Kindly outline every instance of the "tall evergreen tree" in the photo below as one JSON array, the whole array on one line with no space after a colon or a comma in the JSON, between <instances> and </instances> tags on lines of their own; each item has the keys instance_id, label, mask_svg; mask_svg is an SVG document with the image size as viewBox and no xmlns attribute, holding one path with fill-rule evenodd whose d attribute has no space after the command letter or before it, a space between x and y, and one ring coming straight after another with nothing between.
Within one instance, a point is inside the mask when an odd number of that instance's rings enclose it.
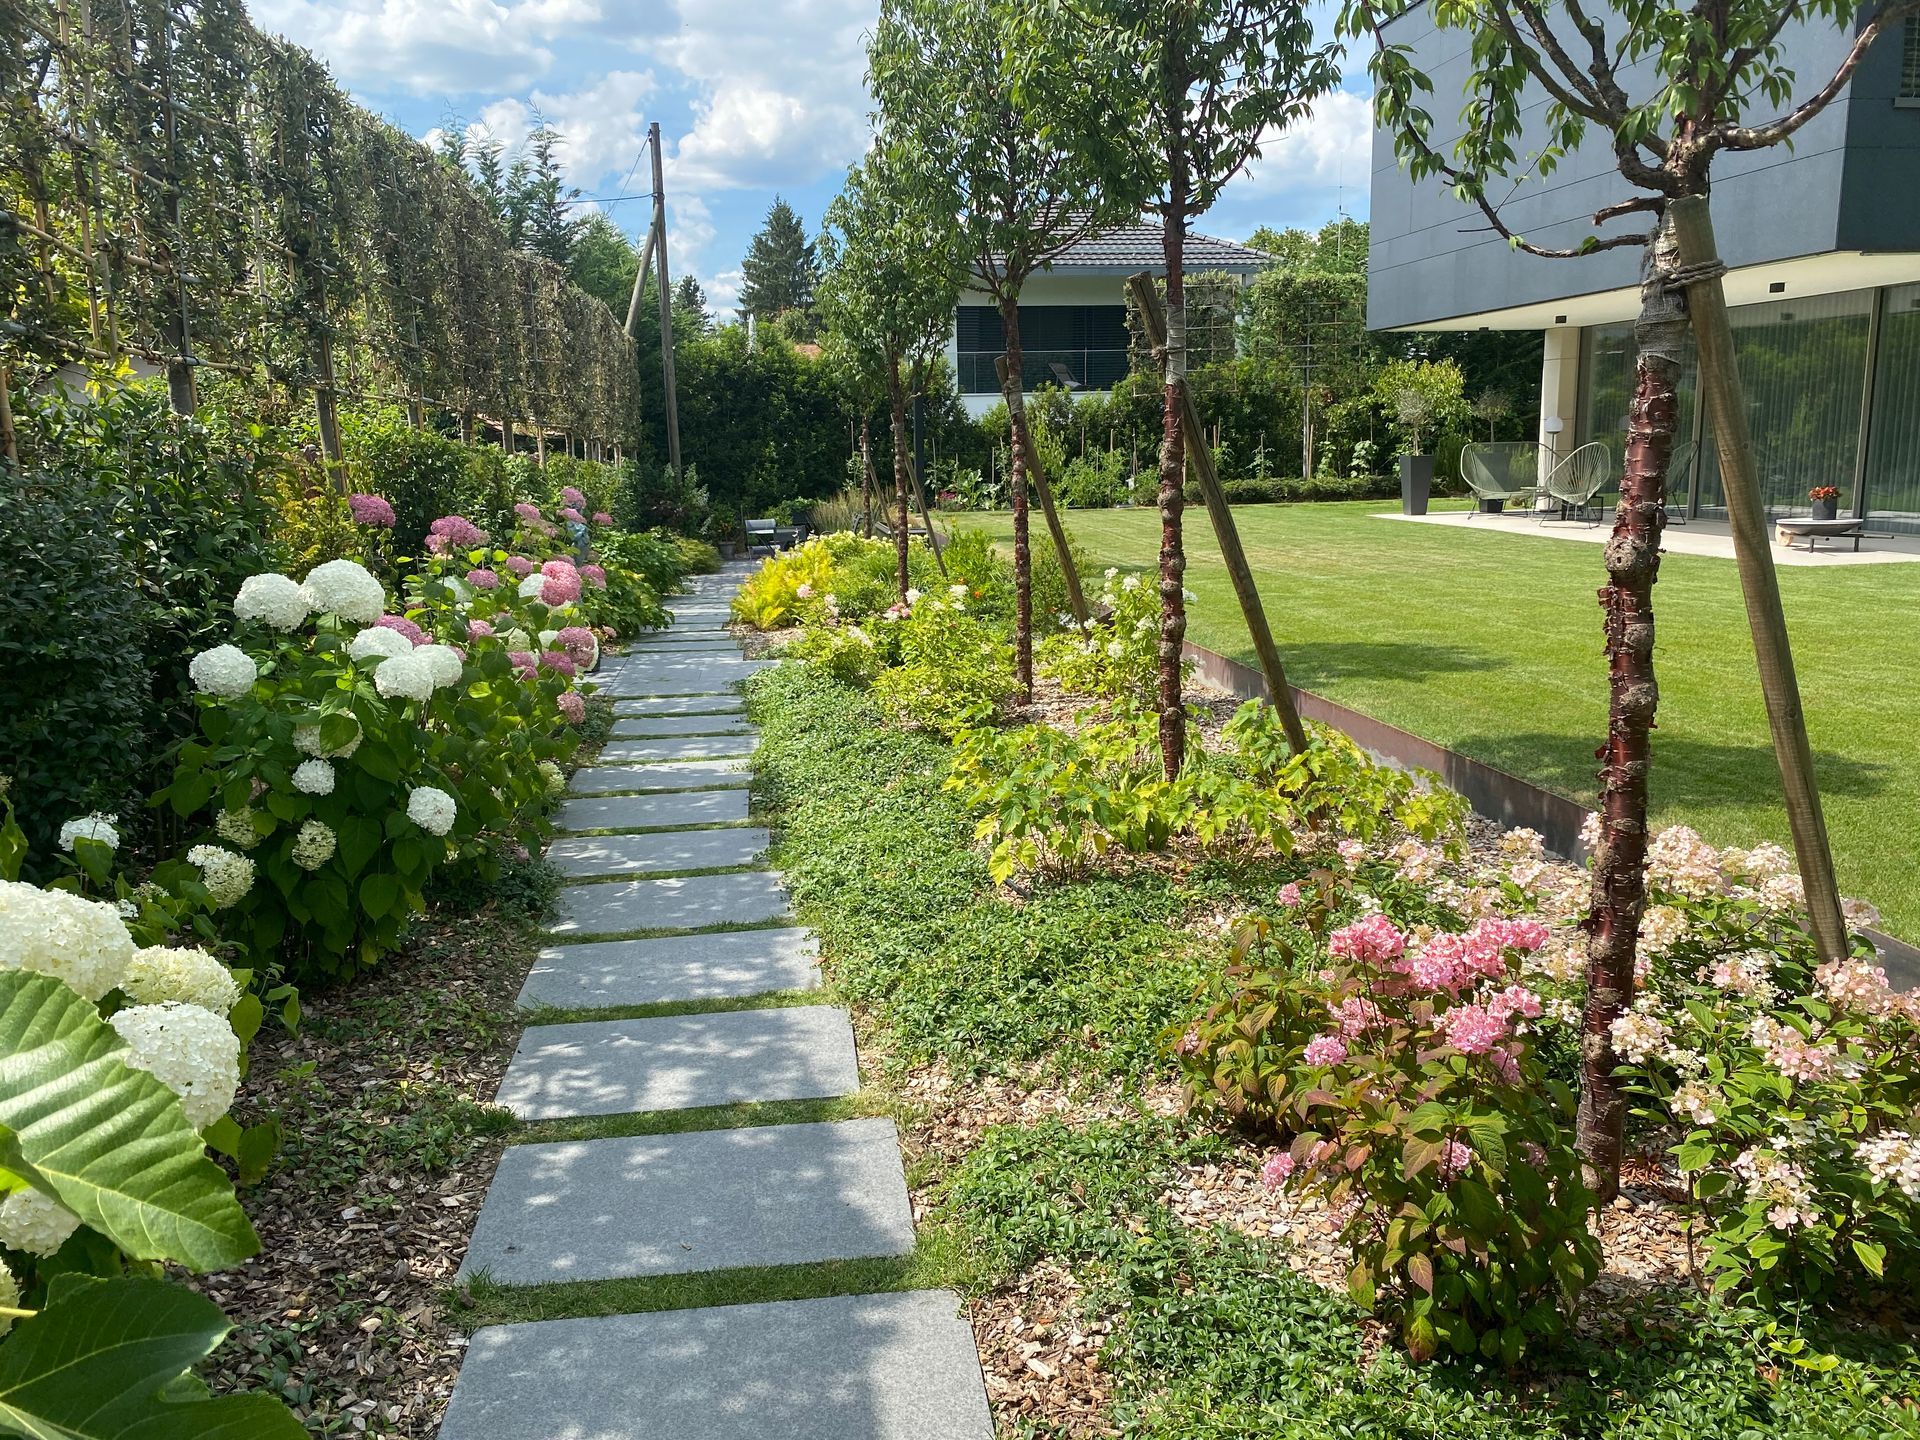
<instances>
[{"instance_id":1,"label":"tall evergreen tree","mask_svg":"<svg viewBox=\"0 0 1920 1440\"><path fill-rule=\"evenodd\" d=\"M574 283L603 301L618 318L624 321L630 300L639 257L632 242L604 213L595 210L581 222L572 249L569 270Z\"/></svg>"},{"instance_id":2,"label":"tall evergreen tree","mask_svg":"<svg viewBox=\"0 0 1920 1440\"><path fill-rule=\"evenodd\" d=\"M683 275L674 283L672 304L676 334L688 337L708 334L712 327L711 317L708 313L703 289L692 275Z\"/></svg>"},{"instance_id":3,"label":"tall evergreen tree","mask_svg":"<svg viewBox=\"0 0 1920 1440\"><path fill-rule=\"evenodd\" d=\"M800 216L777 195L762 229L752 238L742 264L743 278L740 303L741 314L766 322L789 310L811 315L820 272L815 244L807 239Z\"/></svg>"},{"instance_id":4,"label":"tall evergreen tree","mask_svg":"<svg viewBox=\"0 0 1920 1440\"><path fill-rule=\"evenodd\" d=\"M503 159L503 147L498 140L483 132L477 135L469 135L465 143L464 156L495 220L506 226L508 220L508 191L506 169Z\"/></svg>"},{"instance_id":5,"label":"tall evergreen tree","mask_svg":"<svg viewBox=\"0 0 1920 1440\"><path fill-rule=\"evenodd\" d=\"M514 163L512 194L519 230L518 245L563 267L569 265L583 224L571 214L571 203L579 198L579 189L564 185L557 156L564 138L543 121L530 134L524 154Z\"/></svg>"}]
</instances>

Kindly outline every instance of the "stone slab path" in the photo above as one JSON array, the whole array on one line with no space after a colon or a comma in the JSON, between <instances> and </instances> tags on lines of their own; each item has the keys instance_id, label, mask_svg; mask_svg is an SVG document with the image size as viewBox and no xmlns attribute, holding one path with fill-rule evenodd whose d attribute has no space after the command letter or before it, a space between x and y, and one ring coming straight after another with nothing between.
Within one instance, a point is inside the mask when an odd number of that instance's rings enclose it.
<instances>
[{"instance_id":1,"label":"stone slab path","mask_svg":"<svg viewBox=\"0 0 1920 1440\"><path fill-rule=\"evenodd\" d=\"M508 1144L483 1205L460 1275L506 1285L649 1280L717 1271L723 1297L727 1272L783 1265L799 1284L817 1263L909 1256L916 1242L893 1121L818 1108L859 1091L855 1037L844 1009L787 1001L820 986L815 937L789 923L787 891L763 862L769 832L749 824L750 754L757 742L734 685L770 662L742 660L722 628L744 567L731 567L668 602L679 626L605 659L594 681L615 700L616 735L572 781L548 855L570 880L518 1003L532 1016L499 1089L497 1102L526 1123L569 1122L566 1141ZM993 1440L994 1430L970 1328L947 1292L915 1291L550 1320L485 1328L473 1336L439 1435L446 1440ZM745 1124L725 1106L795 1101L792 1124ZM566 1288L547 1307L566 1313Z\"/></svg>"}]
</instances>

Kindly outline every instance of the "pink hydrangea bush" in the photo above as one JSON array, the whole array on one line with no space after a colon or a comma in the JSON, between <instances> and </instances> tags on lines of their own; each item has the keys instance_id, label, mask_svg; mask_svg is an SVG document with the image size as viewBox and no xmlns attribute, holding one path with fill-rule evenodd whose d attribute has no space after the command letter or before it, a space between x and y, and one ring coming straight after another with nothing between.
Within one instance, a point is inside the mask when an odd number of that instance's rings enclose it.
<instances>
[{"instance_id":1,"label":"pink hydrangea bush","mask_svg":"<svg viewBox=\"0 0 1920 1440\"><path fill-rule=\"evenodd\" d=\"M358 492L348 496L349 512L354 523L362 526L391 529L397 524L395 511L387 499L377 494Z\"/></svg>"},{"instance_id":2,"label":"pink hydrangea bush","mask_svg":"<svg viewBox=\"0 0 1920 1440\"><path fill-rule=\"evenodd\" d=\"M1304 1188L1322 1196L1353 1261L1347 1285L1356 1302L1394 1318L1413 1358L1428 1359L1442 1347L1512 1362L1529 1346L1562 1332L1579 1294L1598 1272L1599 1250L1586 1216L1592 1203L1571 1146L1574 1096L1549 1077L1537 1050L1542 1027L1555 1024L1523 965L1548 940L1549 926L1531 916L1486 914L1458 929L1437 925L1407 927L1367 910L1333 928L1321 897L1307 906L1296 883L1286 926L1256 918L1243 923L1210 1008L1183 1029L1175 1049L1192 1103L1219 1106L1285 1142L1262 1171L1267 1184ZM1352 911L1351 882L1322 869L1316 885Z\"/></svg>"}]
</instances>

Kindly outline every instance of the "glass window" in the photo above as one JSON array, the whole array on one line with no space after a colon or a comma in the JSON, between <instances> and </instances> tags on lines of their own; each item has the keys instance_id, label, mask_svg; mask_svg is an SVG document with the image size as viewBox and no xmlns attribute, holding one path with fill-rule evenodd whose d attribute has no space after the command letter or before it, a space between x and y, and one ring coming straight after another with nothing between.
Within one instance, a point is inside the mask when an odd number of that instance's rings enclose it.
<instances>
[{"instance_id":1,"label":"glass window","mask_svg":"<svg viewBox=\"0 0 1920 1440\"><path fill-rule=\"evenodd\" d=\"M1879 354L1876 366L1871 435L1867 465L1866 508L1873 519L1872 528L1920 534L1920 283L1889 288L1884 292Z\"/></svg>"},{"instance_id":2,"label":"glass window","mask_svg":"<svg viewBox=\"0 0 1920 1440\"><path fill-rule=\"evenodd\" d=\"M1614 459L1614 475L1622 473L1628 412L1635 381L1636 348L1632 321L1589 327L1583 333L1582 398L1578 438L1581 443L1597 440L1607 445ZM1689 336L1678 392L1679 409L1674 446L1689 474L1669 474L1669 509L1676 514L1685 513L1693 466L1690 461L1696 386L1692 341ZM1617 491L1618 481L1608 488Z\"/></svg>"},{"instance_id":3,"label":"glass window","mask_svg":"<svg viewBox=\"0 0 1920 1440\"><path fill-rule=\"evenodd\" d=\"M1770 516L1808 512L1808 490L1821 484L1839 487L1843 512L1851 507L1860 439L1860 424L1873 291L1859 291L1734 307L1729 316L1747 401L1763 502ZM1710 424L1704 426L1698 469L1701 513L1724 519L1725 505Z\"/></svg>"},{"instance_id":4,"label":"glass window","mask_svg":"<svg viewBox=\"0 0 1920 1440\"><path fill-rule=\"evenodd\" d=\"M1030 391L1044 384L1096 391L1108 390L1127 373L1128 336L1125 305L1048 306L1023 304L1020 309L1024 388ZM1000 389L994 362L1004 353L1004 331L998 311L990 305L961 305L957 317L958 382L961 393L997 393Z\"/></svg>"}]
</instances>

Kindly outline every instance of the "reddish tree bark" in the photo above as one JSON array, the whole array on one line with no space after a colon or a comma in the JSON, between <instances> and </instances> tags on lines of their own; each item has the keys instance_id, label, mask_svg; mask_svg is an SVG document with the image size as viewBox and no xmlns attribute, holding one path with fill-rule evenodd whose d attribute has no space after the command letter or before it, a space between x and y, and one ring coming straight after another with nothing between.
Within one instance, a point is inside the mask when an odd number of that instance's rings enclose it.
<instances>
[{"instance_id":1,"label":"reddish tree bark","mask_svg":"<svg viewBox=\"0 0 1920 1440\"><path fill-rule=\"evenodd\" d=\"M1158 501L1161 519L1160 575L1161 618L1158 655L1159 735L1166 777L1175 778L1183 764L1186 742L1181 670L1186 622L1184 599L1185 558L1182 533L1183 487L1185 477L1182 402L1186 370L1186 313L1184 299L1184 234L1189 198L1189 174L1185 132L1179 121L1180 106L1170 104L1171 122L1168 137L1169 187L1163 215L1162 235L1167 293L1167 344L1163 375L1163 436L1160 456ZM1166 79L1169 94L1185 95L1186 76L1170 74Z\"/></svg>"},{"instance_id":2,"label":"reddish tree bark","mask_svg":"<svg viewBox=\"0 0 1920 1440\"><path fill-rule=\"evenodd\" d=\"M876 487L876 478L871 454L870 425L867 415L863 414L860 420L859 444L862 469L862 489L864 536L870 540L873 536L873 504Z\"/></svg>"},{"instance_id":3,"label":"reddish tree bark","mask_svg":"<svg viewBox=\"0 0 1920 1440\"><path fill-rule=\"evenodd\" d=\"M1636 381L1628 419L1624 472L1613 531L1604 553L1610 582L1600 590L1610 687L1608 735L1597 755L1601 760L1600 834L1592 865L1591 911L1584 924L1589 936L1588 993L1582 1022L1580 1099L1577 1140L1589 1184L1604 1203L1617 1191L1624 1144L1626 1101L1614 1073L1618 1060L1611 1039L1611 1025L1630 1005L1634 989L1638 929L1644 911L1650 741L1659 699L1653 660L1655 625L1653 601L1665 515L1666 478L1677 422L1677 388L1688 321L1682 300L1664 283L1671 272L1671 253L1664 236L1652 251L1636 331Z\"/></svg>"},{"instance_id":4,"label":"reddish tree bark","mask_svg":"<svg viewBox=\"0 0 1920 1440\"><path fill-rule=\"evenodd\" d=\"M1030 520L1026 462L1032 445L1024 407L1023 380L1023 352L1020 335L1017 301L1003 298L999 303L1005 338L1005 372L1002 378L1003 394L1008 407L1010 443L1009 487L1012 510L1016 604L1016 674L1022 703L1031 703L1033 691L1033 665Z\"/></svg>"},{"instance_id":5,"label":"reddish tree bark","mask_svg":"<svg viewBox=\"0 0 1920 1440\"><path fill-rule=\"evenodd\" d=\"M895 505L895 537L897 556L897 586L901 604L905 603L910 584L909 549L909 446L904 388L899 379L897 362L890 357L888 367L888 388L894 455Z\"/></svg>"}]
</instances>

